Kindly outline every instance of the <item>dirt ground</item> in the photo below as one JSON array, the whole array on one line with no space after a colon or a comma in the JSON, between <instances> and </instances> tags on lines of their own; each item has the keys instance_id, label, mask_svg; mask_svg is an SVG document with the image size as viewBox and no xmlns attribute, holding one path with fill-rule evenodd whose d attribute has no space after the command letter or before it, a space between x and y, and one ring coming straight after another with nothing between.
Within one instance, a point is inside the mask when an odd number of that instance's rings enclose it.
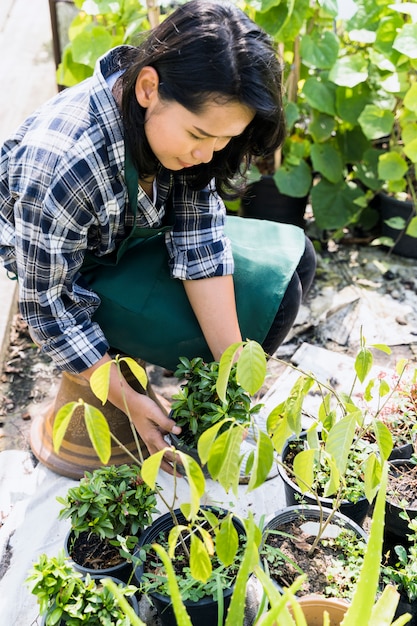
<instances>
[{"instance_id":1,"label":"dirt ground","mask_svg":"<svg viewBox=\"0 0 417 626\"><path fill-rule=\"evenodd\" d=\"M289 360L301 343L306 342L321 346L338 353L354 356L359 346L360 328L369 343L385 343L392 347L392 356L374 354L386 365L392 367L399 358L407 358L417 363L417 261L389 255L380 248L353 246L342 246L333 250L319 253L316 278L311 291L286 342L277 352L277 356L285 362ZM60 374L53 364L31 341L26 325L16 312L10 330L10 345L1 369L0 380L0 451L8 449L29 449L29 432L33 417L45 411L55 397L59 384ZM171 373L156 366L148 365L147 370L151 384L168 406L180 383ZM262 392L275 382L285 366L272 360L269 364L269 378Z\"/></svg>"}]
</instances>

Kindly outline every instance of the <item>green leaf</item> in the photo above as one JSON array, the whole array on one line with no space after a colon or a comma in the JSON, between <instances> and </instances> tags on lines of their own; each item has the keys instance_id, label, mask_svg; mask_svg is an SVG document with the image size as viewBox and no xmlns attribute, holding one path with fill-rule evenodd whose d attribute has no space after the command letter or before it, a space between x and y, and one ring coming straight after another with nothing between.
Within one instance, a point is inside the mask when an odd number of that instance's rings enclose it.
<instances>
[{"instance_id":1,"label":"green leaf","mask_svg":"<svg viewBox=\"0 0 417 626\"><path fill-rule=\"evenodd\" d=\"M326 461L329 467L330 471L329 479L325 486L324 493L324 497L329 497L333 495L338 491L340 484L340 474L339 470L335 461L331 456L327 456Z\"/></svg>"},{"instance_id":2,"label":"green leaf","mask_svg":"<svg viewBox=\"0 0 417 626\"><path fill-rule=\"evenodd\" d=\"M214 442L207 463L209 472L213 479L219 482L227 493L231 487L236 495L239 483L240 455L240 448L242 441L242 432L240 428L236 427L232 427L218 437Z\"/></svg>"},{"instance_id":3,"label":"green leaf","mask_svg":"<svg viewBox=\"0 0 417 626\"><path fill-rule=\"evenodd\" d=\"M365 461L363 465L364 481L364 492L368 502L372 503L376 493L377 493L379 487L381 476L381 465L378 459L374 453L371 453Z\"/></svg>"},{"instance_id":4,"label":"green leaf","mask_svg":"<svg viewBox=\"0 0 417 626\"><path fill-rule=\"evenodd\" d=\"M258 548L255 542L255 537L256 527L252 516L247 526L247 540L244 554L235 583L230 605L227 612L227 616L225 626L236 626L244 623L244 615L246 603L245 601L247 584L249 576L259 562L259 557Z\"/></svg>"},{"instance_id":5,"label":"green leaf","mask_svg":"<svg viewBox=\"0 0 417 626\"><path fill-rule=\"evenodd\" d=\"M200 507L200 499L204 493L205 489L205 479L200 465L190 456L182 452L177 450L176 453L180 458L184 468L189 483L191 506L190 515L192 519L197 513Z\"/></svg>"},{"instance_id":6,"label":"green leaf","mask_svg":"<svg viewBox=\"0 0 417 626\"><path fill-rule=\"evenodd\" d=\"M354 87L360 83L365 82L368 78L367 62L364 56L360 51L358 53L339 58L329 72L329 80L340 86Z\"/></svg>"},{"instance_id":7,"label":"green leaf","mask_svg":"<svg viewBox=\"0 0 417 626\"><path fill-rule=\"evenodd\" d=\"M367 347L362 347L359 351L355 359L354 368L360 382L363 383L365 379L368 375L372 367L373 361L373 356L371 351Z\"/></svg>"},{"instance_id":8,"label":"green leaf","mask_svg":"<svg viewBox=\"0 0 417 626\"><path fill-rule=\"evenodd\" d=\"M250 476L250 480L248 486L248 492L252 491L263 484L266 480L273 463L274 457L274 449L271 440L265 432L259 430L255 450L255 454Z\"/></svg>"},{"instance_id":9,"label":"green leaf","mask_svg":"<svg viewBox=\"0 0 417 626\"><path fill-rule=\"evenodd\" d=\"M157 476L162 462L163 457L166 451L171 449L169 446L151 455L143 461L141 473L142 477L145 482L151 489L155 489Z\"/></svg>"},{"instance_id":10,"label":"green leaf","mask_svg":"<svg viewBox=\"0 0 417 626\"><path fill-rule=\"evenodd\" d=\"M334 424L329 433L325 446L325 450L333 459L339 471L342 475L345 473L349 454L351 449L356 427L356 412L352 412L344 417Z\"/></svg>"},{"instance_id":11,"label":"green leaf","mask_svg":"<svg viewBox=\"0 0 417 626\"><path fill-rule=\"evenodd\" d=\"M112 37L105 27L99 26L90 26L92 27L81 32L72 40L72 51L74 62L82 64L94 68L97 59L110 49L112 46Z\"/></svg>"},{"instance_id":12,"label":"green leaf","mask_svg":"<svg viewBox=\"0 0 417 626\"><path fill-rule=\"evenodd\" d=\"M307 101L313 109L316 109L321 112L334 117L336 114L335 106L336 86L332 83L317 77L311 77L306 80L302 91Z\"/></svg>"},{"instance_id":13,"label":"green leaf","mask_svg":"<svg viewBox=\"0 0 417 626\"><path fill-rule=\"evenodd\" d=\"M386 136L390 134L392 130L395 118L393 113L374 104L367 104L364 108L358 119L358 121L366 137L372 140L378 139Z\"/></svg>"},{"instance_id":14,"label":"green leaf","mask_svg":"<svg viewBox=\"0 0 417 626\"><path fill-rule=\"evenodd\" d=\"M305 197L309 193L312 183L312 171L308 164L302 160L296 165L289 164L284 161L280 167L276 171L274 175L274 179L280 192L291 197Z\"/></svg>"},{"instance_id":15,"label":"green leaf","mask_svg":"<svg viewBox=\"0 0 417 626\"><path fill-rule=\"evenodd\" d=\"M204 583L210 578L212 571L212 563L204 544L194 533L191 533L190 560L190 568L192 576L196 579Z\"/></svg>"},{"instance_id":16,"label":"green leaf","mask_svg":"<svg viewBox=\"0 0 417 626\"><path fill-rule=\"evenodd\" d=\"M417 237L417 216L415 216L410 221L406 230L406 234L412 237Z\"/></svg>"},{"instance_id":17,"label":"green leaf","mask_svg":"<svg viewBox=\"0 0 417 626\"><path fill-rule=\"evenodd\" d=\"M231 369L237 350L244 344L241 342L236 342L228 347L223 353L220 359L219 364L218 377L216 383L216 390L219 397L222 402L226 402L227 398L226 396L228 383Z\"/></svg>"},{"instance_id":18,"label":"green leaf","mask_svg":"<svg viewBox=\"0 0 417 626\"><path fill-rule=\"evenodd\" d=\"M90 387L95 396L101 401L103 405L107 402L110 383L110 371L114 361L108 361L96 369L91 376L90 381Z\"/></svg>"},{"instance_id":19,"label":"green leaf","mask_svg":"<svg viewBox=\"0 0 417 626\"><path fill-rule=\"evenodd\" d=\"M219 431L229 420L225 418L204 431L199 437L197 446L198 448L198 454L202 464L206 464L214 441L216 438Z\"/></svg>"},{"instance_id":20,"label":"green leaf","mask_svg":"<svg viewBox=\"0 0 417 626\"><path fill-rule=\"evenodd\" d=\"M294 457L293 467L296 481L302 492L311 491L314 483L314 462L316 455L316 451L312 449L308 449L300 452Z\"/></svg>"},{"instance_id":21,"label":"green leaf","mask_svg":"<svg viewBox=\"0 0 417 626\"><path fill-rule=\"evenodd\" d=\"M373 420L372 425L382 462L388 460L393 448L393 438L390 430L384 423L379 420Z\"/></svg>"},{"instance_id":22,"label":"green leaf","mask_svg":"<svg viewBox=\"0 0 417 626\"><path fill-rule=\"evenodd\" d=\"M126 363L134 376L138 380L142 387L146 390L148 382L147 375L145 369L136 361L130 357L121 357L120 362Z\"/></svg>"},{"instance_id":23,"label":"green leaf","mask_svg":"<svg viewBox=\"0 0 417 626\"><path fill-rule=\"evenodd\" d=\"M218 533L216 535L216 554L225 567L230 566L234 561L239 545L239 535L233 523L232 516L228 515L225 519L222 520Z\"/></svg>"},{"instance_id":24,"label":"green leaf","mask_svg":"<svg viewBox=\"0 0 417 626\"><path fill-rule=\"evenodd\" d=\"M152 547L161 559L164 565L167 575L170 593L170 597L172 601L177 626L193 626L190 618L183 603L177 581L175 572L171 562L166 552L163 547L154 543Z\"/></svg>"},{"instance_id":25,"label":"green leaf","mask_svg":"<svg viewBox=\"0 0 417 626\"><path fill-rule=\"evenodd\" d=\"M301 38L300 47L300 53L304 64L310 67L321 69L330 69L336 61L339 49L339 40L335 33L328 31L317 30L313 30L311 34L306 34Z\"/></svg>"},{"instance_id":26,"label":"green leaf","mask_svg":"<svg viewBox=\"0 0 417 626\"><path fill-rule=\"evenodd\" d=\"M341 626L358 626L358 624L370 624L370 619L374 605L379 582L381 557L382 551L384 527L386 490L387 486L387 476L388 470L387 463L384 463L380 486L376 500L367 547L358 582L350 605L342 621ZM379 626L379 623L375 622L372 626Z\"/></svg>"},{"instance_id":27,"label":"green leaf","mask_svg":"<svg viewBox=\"0 0 417 626\"><path fill-rule=\"evenodd\" d=\"M405 24L398 34L393 43L393 48L411 59L417 59L417 23L412 24Z\"/></svg>"},{"instance_id":28,"label":"green leaf","mask_svg":"<svg viewBox=\"0 0 417 626\"><path fill-rule=\"evenodd\" d=\"M314 144L311 148L311 156L314 169L331 182L336 183L343 179L343 164L341 154L334 146L329 143L322 144Z\"/></svg>"},{"instance_id":29,"label":"green leaf","mask_svg":"<svg viewBox=\"0 0 417 626\"><path fill-rule=\"evenodd\" d=\"M100 410L88 404L84 404L84 416L86 428L93 447L102 464L107 464L111 455L111 437L109 425L106 418Z\"/></svg>"},{"instance_id":30,"label":"green leaf","mask_svg":"<svg viewBox=\"0 0 417 626\"><path fill-rule=\"evenodd\" d=\"M392 585L387 585L373 607L369 624L371 626L402 626L408 623L412 616L409 612L402 615L394 622L392 622L400 599L400 595L396 588Z\"/></svg>"},{"instance_id":31,"label":"green leaf","mask_svg":"<svg viewBox=\"0 0 417 626\"><path fill-rule=\"evenodd\" d=\"M237 362L236 379L239 385L251 395L257 393L264 383L267 369L267 364L265 352L260 344L254 341L247 341L240 354Z\"/></svg>"},{"instance_id":32,"label":"green leaf","mask_svg":"<svg viewBox=\"0 0 417 626\"><path fill-rule=\"evenodd\" d=\"M71 402L62 406L56 414L54 419L52 437L53 441L54 451L58 453L72 417L76 409L84 406L84 402Z\"/></svg>"},{"instance_id":33,"label":"green leaf","mask_svg":"<svg viewBox=\"0 0 417 626\"><path fill-rule=\"evenodd\" d=\"M342 228L350 224L354 216L355 208L355 199L361 196L362 192L356 187L351 187L343 180L335 184L325 179L321 179L311 190L311 196L312 206L317 228L325 230L332 230Z\"/></svg>"}]
</instances>

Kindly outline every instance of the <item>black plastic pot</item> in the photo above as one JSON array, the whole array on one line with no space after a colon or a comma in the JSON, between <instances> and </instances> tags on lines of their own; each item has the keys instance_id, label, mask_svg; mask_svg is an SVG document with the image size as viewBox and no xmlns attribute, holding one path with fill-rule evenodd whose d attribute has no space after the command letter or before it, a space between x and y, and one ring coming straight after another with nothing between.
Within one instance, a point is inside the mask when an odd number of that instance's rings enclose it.
<instances>
[{"instance_id":1,"label":"black plastic pot","mask_svg":"<svg viewBox=\"0 0 417 626\"><path fill-rule=\"evenodd\" d=\"M83 566L76 562L72 557L70 549L71 544L74 539L74 535L71 529L67 534L65 539L64 548L66 554L71 560L74 569L80 572L84 575L89 574L92 576L101 578L106 577L113 577L125 583L128 583L132 574L132 563L128 561L124 560L119 564L114 566L100 569L95 569Z\"/></svg>"},{"instance_id":2,"label":"black plastic pot","mask_svg":"<svg viewBox=\"0 0 417 626\"><path fill-rule=\"evenodd\" d=\"M317 505L299 505L289 506L277 512L268 520L263 529L263 541L265 541L268 531L276 529L284 525L303 520L316 522L320 519L321 509L326 520L334 510L324 507L322 509ZM358 538L363 539L366 543L368 540L368 536L364 529L349 517L335 510L334 517L334 521L330 522L330 526L335 525L340 528L346 528L354 531ZM282 587L276 582L278 588L282 591Z\"/></svg>"},{"instance_id":3,"label":"black plastic pot","mask_svg":"<svg viewBox=\"0 0 417 626\"><path fill-rule=\"evenodd\" d=\"M202 465L197 449L184 444L180 437L179 437L171 433L170 432L169 437L173 446L178 450L186 454L194 459L198 464L201 468L205 477L210 477L208 470L206 465ZM179 472L183 473L181 465L176 465Z\"/></svg>"},{"instance_id":4,"label":"black plastic pot","mask_svg":"<svg viewBox=\"0 0 417 626\"><path fill-rule=\"evenodd\" d=\"M407 597L401 594L399 602L395 613L394 620L396 619L405 613L410 613L412 616L411 621L407 622L407 626L417 626L417 601L410 602Z\"/></svg>"},{"instance_id":5,"label":"black plastic pot","mask_svg":"<svg viewBox=\"0 0 417 626\"><path fill-rule=\"evenodd\" d=\"M218 603L210 596L206 596L196 602L186 600L184 604L190 617L193 626L212 626L218 623ZM151 544L157 540L161 533L168 533L173 526L173 521L170 513L167 513L156 519L154 523L143 532L139 539L137 551L143 546L147 544ZM170 597L157 593L151 593L150 597L156 609L163 626L176 626L176 621ZM223 593L224 613L224 620L225 622L227 609L230 603L233 591L233 587L225 589ZM144 570L144 566L138 566L134 571L135 584L139 586ZM245 531L243 524L237 518L233 518L233 522L240 536L245 536ZM184 516L179 509L175 509L175 514L180 524L186 521ZM211 509L217 514L222 512L227 513L224 509L206 507Z\"/></svg>"},{"instance_id":6,"label":"black plastic pot","mask_svg":"<svg viewBox=\"0 0 417 626\"><path fill-rule=\"evenodd\" d=\"M287 506L298 505L301 501L309 505L317 505L316 498L308 493L303 493L297 484L291 478L280 462L278 466L279 473L284 483L284 489ZM344 499L339 508L340 512L351 519L359 525L362 525L369 510L370 503L364 496L356 502L351 502ZM296 436L291 436L284 445L281 456L282 462L285 464L291 443L297 440ZM320 497L319 500L322 506L332 509L333 498ZM306 437L305 433L301 433L300 440Z\"/></svg>"},{"instance_id":7,"label":"black plastic pot","mask_svg":"<svg viewBox=\"0 0 417 626\"><path fill-rule=\"evenodd\" d=\"M391 237L395 242L402 231L391 228L385 221L394 217L400 217L407 221L416 214L414 206L411 201L402 201L383 193L378 193L372 201L372 206L379 211L381 220L381 236L386 237ZM401 256L411 258L417 258L417 238L411 236L403 233L393 248L392 252Z\"/></svg>"},{"instance_id":8,"label":"black plastic pot","mask_svg":"<svg viewBox=\"0 0 417 626\"><path fill-rule=\"evenodd\" d=\"M414 452L414 447L412 443L406 443L406 444L395 446L392 451L389 457L388 461L399 460L409 460Z\"/></svg>"},{"instance_id":9,"label":"black plastic pot","mask_svg":"<svg viewBox=\"0 0 417 626\"><path fill-rule=\"evenodd\" d=\"M407 521L400 516L404 509L397 504L389 492L389 476L388 479L388 487L386 499L385 520L385 537L394 544L396 540L403 544L408 542L407 536L411 533ZM403 471L416 467L410 461L398 459L390 462L389 475L396 472L398 475L399 470ZM406 512L410 519L417 517L417 509L413 508L406 508Z\"/></svg>"},{"instance_id":10,"label":"black plastic pot","mask_svg":"<svg viewBox=\"0 0 417 626\"><path fill-rule=\"evenodd\" d=\"M260 180L249 185L241 201L239 212L240 217L263 219L283 223L292 224L304 228L305 224L304 216L307 204L308 196L300 198L288 196L279 191L272 176L263 176Z\"/></svg>"}]
</instances>

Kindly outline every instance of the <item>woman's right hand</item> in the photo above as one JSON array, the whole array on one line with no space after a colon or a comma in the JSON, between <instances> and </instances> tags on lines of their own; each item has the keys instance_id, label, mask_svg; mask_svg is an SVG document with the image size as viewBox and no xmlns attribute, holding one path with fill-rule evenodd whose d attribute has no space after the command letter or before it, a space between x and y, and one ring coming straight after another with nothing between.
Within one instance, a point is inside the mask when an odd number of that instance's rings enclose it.
<instances>
[{"instance_id":1,"label":"woman's right hand","mask_svg":"<svg viewBox=\"0 0 417 626\"><path fill-rule=\"evenodd\" d=\"M120 379L116 364L112 364L110 371L108 399L111 403L130 417L140 437L151 455L169 446L163 437L168 433L179 434L182 429L174 423L175 421L166 416L156 402L146 395L135 391L124 378ZM167 451L161 464L161 468L169 474L174 474L173 466L176 454L172 451ZM110 355L105 355L95 365L81 373L88 381L96 369L111 360Z\"/></svg>"}]
</instances>

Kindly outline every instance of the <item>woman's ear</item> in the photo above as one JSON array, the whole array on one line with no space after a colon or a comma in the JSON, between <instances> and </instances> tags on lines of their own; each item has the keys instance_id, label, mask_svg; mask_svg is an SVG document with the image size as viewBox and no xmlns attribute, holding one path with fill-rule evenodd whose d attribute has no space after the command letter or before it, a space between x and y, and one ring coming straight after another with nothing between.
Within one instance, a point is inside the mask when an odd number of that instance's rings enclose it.
<instances>
[{"instance_id":1,"label":"woman's ear","mask_svg":"<svg viewBox=\"0 0 417 626\"><path fill-rule=\"evenodd\" d=\"M141 107L148 108L150 104L154 101L155 97L158 97L159 77L157 72L152 66L145 66L140 71L136 81L135 90L136 99Z\"/></svg>"}]
</instances>

